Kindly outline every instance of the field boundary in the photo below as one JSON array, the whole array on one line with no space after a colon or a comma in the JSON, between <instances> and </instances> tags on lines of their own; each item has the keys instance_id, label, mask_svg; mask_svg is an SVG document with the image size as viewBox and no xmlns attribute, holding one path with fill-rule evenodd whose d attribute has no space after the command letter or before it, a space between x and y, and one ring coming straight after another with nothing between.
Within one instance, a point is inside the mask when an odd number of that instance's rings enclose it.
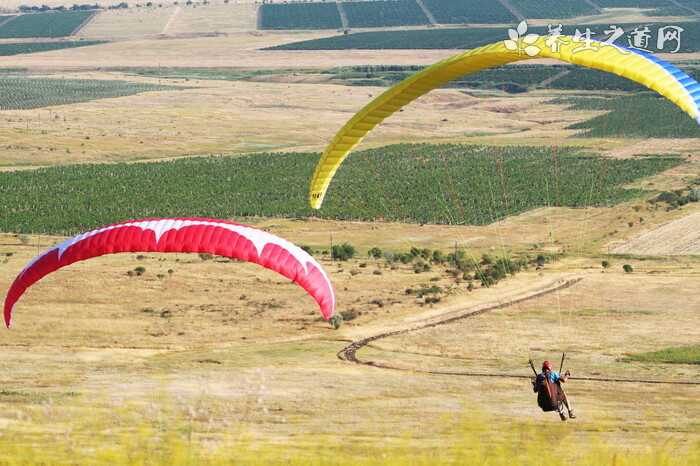
<instances>
[{"instance_id":1,"label":"field boundary","mask_svg":"<svg viewBox=\"0 0 700 466\"><path fill-rule=\"evenodd\" d=\"M388 337L406 334L453 323L457 321L474 317L493 311L505 308L547 295L573 286L582 281L582 276L570 279L559 279L533 292L527 293L507 301L488 304L474 307L452 313L437 319L431 318L419 324L405 328L384 332L352 342L337 353L338 358L347 362L384 369L422 373L434 375L444 375L468 377L491 377L525 379L529 379L533 376L529 374L516 374L461 371L436 370L401 367L369 360L361 360L356 356L359 351L371 343ZM672 382L659 380L611 378L605 377L582 377L571 377L571 380L620 383L655 384L696 385L700 385L700 382L692 381L676 381Z\"/></svg>"},{"instance_id":2,"label":"field boundary","mask_svg":"<svg viewBox=\"0 0 700 466\"><path fill-rule=\"evenodd\" d=\"M5 25L11 21L17 18L18 15L12 15L10 16L4 20L0 21L0 27L4 26Z\"/></svg>"},{"instance_id":3,"label":"field boundary","mask_svg":"<svg viewBox=\"0 0 700 466\"><path fill-rule=\"evenodd\" d=\"M69 36L73 36L77 35L98 16L101 12L102 11L95 11L89 16L79 25L71 32Z\"/></svg>"}]
</instances>

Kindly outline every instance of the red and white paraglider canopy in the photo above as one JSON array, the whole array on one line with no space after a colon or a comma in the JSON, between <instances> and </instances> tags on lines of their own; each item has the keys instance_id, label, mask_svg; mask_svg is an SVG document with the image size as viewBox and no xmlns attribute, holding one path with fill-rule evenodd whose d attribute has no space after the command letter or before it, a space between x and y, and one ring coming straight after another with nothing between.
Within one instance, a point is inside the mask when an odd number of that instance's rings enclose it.
<instances>
[{"instance_id":1,"label":"red and white paraglider canopy","mask_svg":"<svg viewBox=\"0 0 700 466\"><path fill-rule=\"evenodd\" d=\"M16 278L6 296L4 307L5 325L10 326L14 306L27 289L45 276L72 263L108 254L142 252L177 253L206 253L254 263L275 271L296 283L308 292L317 302L324 319L328 320L335 313L335 295L331 282L321 266L311 255L288 241L266 232L248 226L220 220L201 218L176 218L172 219L155 219L133 220L98 228L68 239L36 257L28 264Z\"/></svg>"}]
</instances>

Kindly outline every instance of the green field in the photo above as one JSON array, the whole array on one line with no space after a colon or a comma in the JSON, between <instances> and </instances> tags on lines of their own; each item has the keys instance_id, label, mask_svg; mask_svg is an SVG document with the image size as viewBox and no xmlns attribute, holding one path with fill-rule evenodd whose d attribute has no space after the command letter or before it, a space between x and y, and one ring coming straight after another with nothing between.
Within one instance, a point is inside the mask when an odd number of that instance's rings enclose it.
<instances>
[{"instance_id":1,"label":"green field","mask_svg":"<svg viewBox=\"0 0 700 466\"><path fill-rule=\"evenodd\" d=\"M78 27L95 13L92 11L70 11L66 12L37 13L20 15L0 26L0 38L21 38L44 37L62 37L71 35Z\"/></svg>"},{"instance_id":2,"label":"green field","mask_svg":"<svg viewBox=\"0 0 700 466\"><path fill-rule=\"evenodd\" d=\"M389 1L375 1L343 2L342 6L346 13L349 27L360 28L401 26L412 25L425 25L429 23L428 19L415 0L391 0Z\"/></svg>"},{"instance_id":3,"label":"green field","mask_svg":"<svg viewBox=\"0 0 700 466\"><path fill-rule=\"evenodd\" d=\"M519 65L482 70L449 83L447 87L490 90L501 90L511 93L519 93L536 89L611 91L642 91L647 90L643 86L627 79L601 71L569 65ZM228 81L255 80L262 77L307 74L321 74L329 76L332 83L356 86L391 86L425 68L417 65L361 65L320 70L316 69L266 69L254 70L231 68L117 68L110 70L130 74L164 79L191 80L223 80ZM700 78L700 69L694 67L684 68L692 77ZM540 86L546 80L546 85Z\"/></svg>"},{"instance_id":4,"label":"green field","mask_svg":"<svg viewBox=\"0 0 700 466\"><path fill-rule=\"evenodd\" d=\"M700 137L700 129L695 121L668 100L651 93L647 93L639 95L618 96L611 98L590 98L584 97L563 99L564 102L571 103L573 108L580 109L606 111L606 113L590 120L572 125L570 129L583 129L582 136L599 137L677 138L695 138Z\"/></svg>"},{"instance_id":5,"label":"green field","mask_svg":"<svg viewBox=\"0 0 700 466\"><path fill-rule=\"evenodd\" d=\"M495 23L512 23L517 19L504 7L498 2L486 2L479 0L456 1L452 0L423 0L424 3L431 12L438 23L447 24L474 23L484 24Z\"/></svg>"},{"instance_id":6,"label":"green field","mask_svg":"<svg viewBox=\"0 0 700 466\"><path fill-rule=\"evenodd\" d=\"M554 150L538 147L503 148L453 145L395 145L353 154L341 169L329 192L324 209L317 214L325 218L365 220L382 219L415 222L485 224L538 207L557 205L575 207L611 205L640 196L642 191L621 188L627 183L656 174L682 163L681 159L673 157L647 157L631 160L615 160L579 155L568 149ZM314 214L307 206L307 185L319 155L318 154L255 154L250 156L195 158L148 164L84 165L0 173L0 230L18 232L73 233L121 219L144 217L203 216L218 218L247 217L307 217Z\"/></svg>"},{"instance_id":7,"label":"green field","mask_svg":"<svg viewBox=\"0 0 700 466\"><path fill-rule=\"evenodd\" d=\"M692 12L686 8L679 6L668 0L600 0L596 3L603 8L624 8L649 9L646 13L651 16L688 16Z\"/></svg>"},{"instance_id":8,"label":"green field","mask_svg":"<svg viewBox=\"0 0 700 466\"><path fill-rule=\"evenodd\" d=\"M567 18L586 15L592 15L597 13L593 7L584 1L573 1L547 0L519 0L512 3L526 19L547 18Z\"/></svg>"},{"instance_id":9,"label":"green field","mask_svg":"<svg viewBox=\"0 0 700 466\"><path fill-rule=\"evenodd\" d=\"M488 27L490 28L447 28L423 30L364 32L279 45L271 49L292 50L328 50L363 49L469 49L508 38L505 28ZM684 29L681 38L681 46L679 52L695 52L700 50L700 22L695 22L675 23ZM598 24L584 25L565 25L562 34L574 35L576 29L583 30L589 28L596 34L592 37L597 40L605 40L608 36L603 32L610 27ZM652 36L655 38L658 28L668 25L660 23L648 23ZM547 35L547 27L531 27L529 32ZM640 24L619 24L628 34ZM658 52L654 39L650 44L650 52ZM622 37L615 44L627 46L627 41ZM668 44L667 49L672 47Z\"/></svg>"},{"instance_id":10,"label":"green field","mask_svg":"<svg viewBox=\"0 0 700 466\"><path fill-rule=\"evenodd\" d=\"M337 29L342 27L340 15L335 2L331 3L294 3L264 4L261 5L258 13L259 17L259 24L261 29Z\"/></svg>"},{"instance_id":11,"label":"green field","mask_svg":"<svg viewBox=\"0 0 700 466\"><path fill-rule=\"evenodd\" d=\"M38 78L15 76L1 76L0 81L0 110L22 110L77 103L106 98L111 98L132 95L144 92L182 89L177 87L113 80L60 79L50 78Z\"/></svg>"},{"instance_id":12,"label":"green field","mask_svg":"<svg viewBox=\"0 0 700 466\"><path fill-rule=\"evenodd\" d=\"M107 43L104 41L89 41L72 41L50 42L35 42L13 43L6 43L0 44L0 56L6 56L35 53L70 48L82 47Z\"/></svg>"},{"instance_id":13,"label":"green field","mask_svg":"<svg viewBox=\"0 0 700 466\"><path fill-rule=\"evenodd\" d=\"M627 360L655 363L693 364L700 364L700 345L694 346L668 348L658 351L634 354L627 356Z\"/></svg>"}]
</instances>

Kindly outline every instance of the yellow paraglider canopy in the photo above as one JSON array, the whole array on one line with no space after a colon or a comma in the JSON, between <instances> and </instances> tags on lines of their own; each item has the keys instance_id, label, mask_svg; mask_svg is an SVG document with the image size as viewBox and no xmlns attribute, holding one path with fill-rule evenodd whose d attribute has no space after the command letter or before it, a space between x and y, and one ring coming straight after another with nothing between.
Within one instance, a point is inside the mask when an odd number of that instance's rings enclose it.
<instances>
[{"instance_id":1,"label":"yellow paraglider canopy","mask_svg":"<svg viewBox=\"0 0 700 466\"><path fill-rule=\"evenodd\" d=\"M552 38L529 35L513 40L502 41L467 51L437 63L413 75L389 89L371 102L355 115L335 136L324 152L316 168L310 187L309 199L311 207L317 209L321 207L328 188L337 170L347 156L375 126L417 98L458 78L485 69L529 59L549 58L604 71L627 78L657 92L670 100L692 117L700 122L700 85L681 70L647 53L590 40L584 41L562 35L556 37L556 43L552 43Z\"/></svg>"}]
</instances>

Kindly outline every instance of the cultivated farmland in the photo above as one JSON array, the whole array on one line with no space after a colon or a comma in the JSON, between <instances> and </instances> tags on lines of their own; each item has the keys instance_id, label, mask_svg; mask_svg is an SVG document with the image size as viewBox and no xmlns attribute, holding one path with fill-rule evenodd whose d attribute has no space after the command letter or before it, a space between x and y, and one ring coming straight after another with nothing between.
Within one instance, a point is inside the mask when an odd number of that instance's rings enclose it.
<instances>
[{"instance_id":1,"label":"cultivated farmland","mask_svg":"<svg viewBox=\"0 0 700 466\"><path fill-rule=\"evenodd\" d=\"M262 4L259 10L259 23L261 29L337 29L342 26L339 12L335 2L331 3L306 3Z\"/></svg>"},{"instance_id":2,"label":"cultivated farmland","mask_svg":"<svg viewBox=\"0 0 700 466\"><path fill-rule=\"evenodd\" d=\"M5 110L33 109L57 105L63 105L100 99L126 96L145 92L166 90L178 88L148 84L114 80L84 80L43 78L9 77L0 77L0 109Z\"/></svg>"},{"instance_id":3,"label":"cultivated farmland","mask_svg":"<svg viewBox=\"0 0 700 466\"><path fill-rule=\"evenodd\" d=\"M396 145L354 154L345 164L332 186L321 216L325 218L351 220L383 219L425 223L460 224L486 224L539 207L554 206L585 207L611 205L643 195L640 190L621 188L624 184L659 173L680 164L682 160L672 157L648 157L637 160L613 160L576 154L570 150L553 151L534 147L497 148L451 145ZM118 219L161 216L258 217L306 217L312 214L306 202L307 181L318 158L318 154L260 154L234 158L194 158L165 163L73 166L12 173L0 173L2 197L0 228L7 231L54 233L73 233ZM116 204L106 200L120 199Z\"/></svg>"},{"instance_id":4,"label":"cultivated farmland","mask_svg":"<svg viewBox=\"0 0 700 466\"><path fill-rule=\"evenodd\" d=\"M525 18L531 19L542 18L567 18L586 15L591 15L597 12L591 5L584 1L578 1L564 2L557 0L520 0L514 3Z\"/></svg>"},{"instance_id":5,"label":"cultivated farmland","mask_svg":"<svg viewBox=\"0 0 700 466\"><path fill-rule=\"evenodd\" d=\"M516 19L509 11L498 2L492 2L488 3L476 0L455 1L451 0L423 0L423 2L433 15L438 23L448 24L471 23L513 23Z\"/></svg>"},{"instance_id":6,"label":"cultivated farmland","mask_svg":"<svg viewBox=\"0 0 700 466\"><path fill-rule=\"evenodd\" d=\"M423 25L428 24L428 19L415 0L390 0L392 1L348 2L344 2L342 6L347 15L349 26L357 28L372 27L383 27L417 25Z\"/></svg>"},{"instance_id":7,"label":"cultivated farmland","mask_svg":"<svg viewBox=\"0 0 700 466\"><path fill-rule=\"evenodd\" d=\"M505 28L490 27L486 28L446 28L426 30L387 31L365 32L284 44L272 48L283 50L332 50L355 49L405 49L409 43L412 49L469 49L507 38ZM682 38L678 52L688 53L700 51L700 23L696 22L674 24L683 29ZM597 40L606 40L610 35L603 32L609 30L608 26L597 24L563 25L562 34L573 35L577 29L584 32L588 27L594 34L593 38ZM650 34L655 37L659 29L667 25L662 23L651 23L646 25L650 30ZM547 26L531 26L529 32L548 35ZM655 41L650 41L649 50L653 52L669 51L676 48L667 44L665 50L657 50ZM631 33L639 24L620 24L627 35ZM629 45L628 39L626 35L614 42L619 45Z\"/></svg>"},{"instance_id":8,"label":"cultivated farmland","mask_svg":"<svg viewBox=\"0 0 700 466\"><path fill-rule=\"evenodd\" d=\"M700 129L696 123L671 103L655 95L635 95L612 98L575 98L564 100L572 103L575 109L598 110L607 112L588 121L571 125L570 129L587 130L581 134L590 137L605 137L670 138L700 138Z\"/></svg>"},{"instance_id":9,"label":"cultivated farmland","mask_svg":"<svg viewBox=\"0 0 700 466\"><path fill-rule=\"evenodd\" d=\"M20 15L0 26L0 38L21 38L44 37L62 37L72 35L74 31L94 14L94 12L88 11L71 11L67 12L56 12L28 14Z\"/></svg>"},{"instance_id":10,"label":"cultivated farmland","mask_svg":"<svg viewBox=\"0 0 700 466\"><path fill-rule=\"evenodd\" d=\"M98 45L104 43L103 41L70 41L48 42L32 42L10 43L0 43L0 56L9 56L14 55L35 53L63 49L67 48L84 47L94 45Z\"/></svg>"}]
</instances>

